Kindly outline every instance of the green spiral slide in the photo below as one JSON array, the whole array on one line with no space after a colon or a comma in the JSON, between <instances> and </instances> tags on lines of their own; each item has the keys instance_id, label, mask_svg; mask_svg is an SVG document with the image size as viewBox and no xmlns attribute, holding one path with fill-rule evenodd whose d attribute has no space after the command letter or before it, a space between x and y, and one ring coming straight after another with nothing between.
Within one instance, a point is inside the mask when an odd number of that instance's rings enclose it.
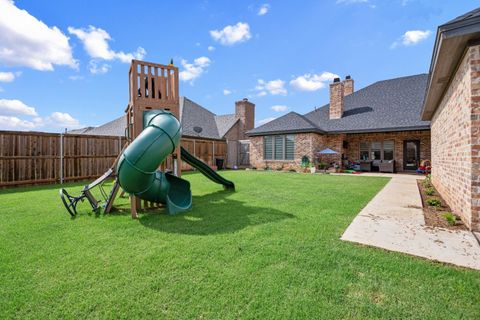
<instances>
[{"instance_id":1,"label":"green spiral slide","mask_svg":"<svg viewBox=\"0 0 480 320\"><path fill-rule=\"evenodd\" d=\"M144 112L144 129L141 133L122 153L118 162L116 170L119 183L123 190L140 198L148 201L164 203L169 214L176 214L190 209L192 205L192 196L189 182L168 173L157 171L157 169L167 156L173 152L180 142L181 134L181 126L178 120L169 112L161 110ZM223 178L200 160L195 158L182 148L181 155L183 159L213 181L222 184L229 189L235 188L233 183Z\"/></svg>"}]
</instances>

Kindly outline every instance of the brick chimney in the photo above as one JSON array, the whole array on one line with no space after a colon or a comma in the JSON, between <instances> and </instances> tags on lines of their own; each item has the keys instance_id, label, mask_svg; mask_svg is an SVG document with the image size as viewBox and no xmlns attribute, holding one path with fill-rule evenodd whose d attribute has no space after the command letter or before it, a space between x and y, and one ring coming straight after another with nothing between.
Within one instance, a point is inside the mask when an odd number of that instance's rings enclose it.
<instances>
[{"instance_id":1,"label":"brick chimney","mask_svg":"<svg viewBox=\"0 0 480 320\"><path fill-rule=\"evenodd\" d=\"M346 96L354 92L354 81L351 77L350 75L347 75L344 81L343 80L344 86L344 96Z\"/></svg>"},{"instance_id":2,"label":"brick chimney","mask_svg":"<svg viewBox=\"0 0 480 320\"><path fill-rule=\"evenodd\" d=\"M344 82L340 82L340 78L335 78L332 84L330 84L330 102L329 111L330 119L339 119L342 117L344 108Z\"/></svg>"},{"instance_id":3,"label":"brick chimney","mask_svg":"<svg viewBox=\"0 0 480 320\"><path fill-rule=\"evenodd\" d=\"M245 132L254 128L255 109L255 105L246 98L235 102L235 116L239 119L240 127L240 139L247 139Z\"/></svg>"}]
</instances>

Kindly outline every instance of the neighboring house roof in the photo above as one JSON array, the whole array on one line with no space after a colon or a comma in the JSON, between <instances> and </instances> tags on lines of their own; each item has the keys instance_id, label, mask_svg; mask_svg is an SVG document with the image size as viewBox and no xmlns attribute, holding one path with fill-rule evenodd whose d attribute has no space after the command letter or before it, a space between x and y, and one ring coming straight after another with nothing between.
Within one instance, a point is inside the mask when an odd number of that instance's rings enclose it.
<instances>
[{"instance_id":1,"label":"neighboring house roof","mask_svg":"<svg viewBox=\"0 0 480 320\"><path fill-rule=\"evenodd\" d=\"M429 73L429 77L422 114L422 119L426 120L430 120L433 116L441 100L445 91L448 87L451 79L454 75L459 62L463 55L467 46L480 44L480 8L477 8L438 27Z\"/></svg>"},{"instance_id":2,"label":"neighboring house roof","mask_svg":"<svg viewBox=\"0 0 480 320\"><path fill-rule=\"evenodd\" d=\"M212 139L219 139L223 138L219 134L215 119L215 114L204 108L192 101L187 98L183 97L180 102L180 112L182 120L182 135L187 136L196 137L200 137ZM202 132L198 133L194 131L194 127L198 127L202 128Z\"/></svg>"},{"instance_id":3,"label":"neighboring house roof","mask_svg":"<svg viewBox=\"0 0 480 320\"><path fill-rule=\"evenodd\" d=\"M68 133L73 134L85 134L90 130L96 127L83 127L85 128L75 129L68 131Z\"/></svg>"},{"instance_id":4,"label":"neighboring house roof","mask_svg":"<svg viewBox=\"0 0 480 320\"><path fill-rule=\"evenodd\" d=\"M264 125L253 129L248 132L250 136L286 132L318 132L333 133L378 132L412 130L429 129L429 121L421 121L420 116L428 75L422 74L380 81L344 97L344 112L341 119L329 119L329 104L303 115L291 112Z\"/></svg>"},{"instance_id":5,"label":"neighboring house roof","mask_svg":"<svg viewBox=\"0 0 480 320\"><path fill-rule=\"evenodd\" d=\"M218 116L189 99L185 97L180 97L180 113L182 120L182 135L186 136L210 139L223 139L224 136L238 120L234 115ZM88 127L69 131L68 133L96 135L124 136L126 125L125 116L123 116L97 127ZM194 127L198 127L202 128L200 133L194 132Z\"/></svg>"},{"instance_id":6,"label":"neighboring house roof","mask_svg":"<svg viewBox=\"0 0 480 320\"><path fill-rule=\"evenodd\" d=\"M219 135L219 136L223 137L239 120L239 118L237 118L235 114L227 114L225 115L219 115L215 116L215 120Z\"/></svg>"}]
</instances>

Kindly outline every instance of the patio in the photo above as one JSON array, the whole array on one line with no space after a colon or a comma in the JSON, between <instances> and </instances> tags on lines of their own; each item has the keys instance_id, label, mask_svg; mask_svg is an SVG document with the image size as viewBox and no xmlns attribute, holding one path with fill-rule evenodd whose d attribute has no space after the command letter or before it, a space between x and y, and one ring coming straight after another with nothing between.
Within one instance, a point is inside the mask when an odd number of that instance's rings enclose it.
<instances>
[{"instance_id":1,"label":"patio","mask_svg":"<svg viewBox=\"0 0 480 320\"><path fill-rule=\"evenodd\" d=\"M387 176L393 179L379 192L357 216L343 234L341 238L343 240L400 252L450 264L480 270L480 245L471 231L454 231L441 228L433 228L425 225L421 200L416 182L422 176L402 174L365 174L361 175L380 176Z\"/></svg>"}]
</instances>

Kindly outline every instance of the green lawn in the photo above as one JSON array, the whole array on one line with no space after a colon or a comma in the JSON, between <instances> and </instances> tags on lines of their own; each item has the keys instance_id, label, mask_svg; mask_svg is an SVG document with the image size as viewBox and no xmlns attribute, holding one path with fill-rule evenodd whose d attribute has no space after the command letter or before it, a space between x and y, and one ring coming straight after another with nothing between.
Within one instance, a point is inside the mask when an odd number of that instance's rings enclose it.
<instances>
[{"instance_id":1,"label":"green lawn","mask_svg":"<svg viewBox=\"0 0 480 320\"><path fill-rule=\"evenodd\" d=\"M224 172L224 176L234 181L237 187L236 193L225 192L199 174L184 175L192 184L194 207L191 212L174 216L155 213L142 214L139 220L132 220L129 215L127 200L121 199L123 212L105 216L90 214L87 202L80 205L79 216L72 221L61 204L56 186L30 188L0 191L0 319L13 318L75 318L240 319L372 319L400 318L433 319L480 319L480 273L444 265L417 258L340 241L339 237L355 216L389 180L383 178L252 172ZM82 184L74 184L67 189L75 193L80 190Z\"/></svg>"}]
</instances>

